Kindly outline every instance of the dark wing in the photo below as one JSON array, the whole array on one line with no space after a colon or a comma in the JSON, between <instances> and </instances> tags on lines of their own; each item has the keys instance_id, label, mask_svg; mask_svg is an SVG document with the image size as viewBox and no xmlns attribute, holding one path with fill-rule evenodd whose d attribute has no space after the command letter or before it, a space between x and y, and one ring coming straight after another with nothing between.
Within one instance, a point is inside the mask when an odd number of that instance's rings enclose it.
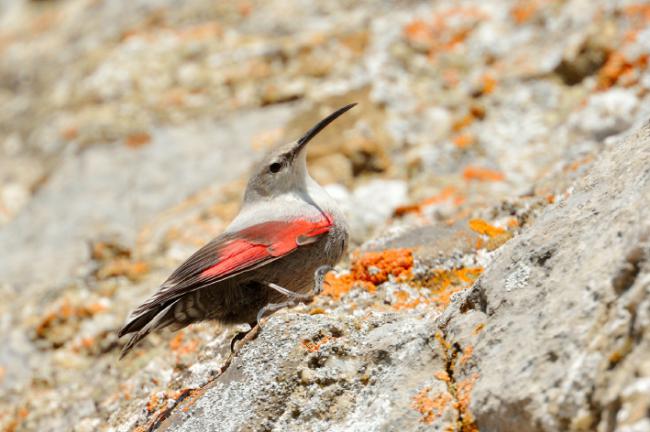
<instances>
[{"instance_id":1,"label":"dark wing","mask_svg":"<svg viewBox=\"0 0 650 432\"><path fill-rule=\"evenodd\" d=\"M119 331L119 336L140 330L163 310L186 294L259 267L289 254L302 245L312 243L330 230L333 221L325 215L320 221L301 219L288 222L282 221L271 221L249 227L239 232L224 234L211 241L195 253L178 268L173 273L153 296L130 314L127 324Z\"/></svg>"}]
</instances>

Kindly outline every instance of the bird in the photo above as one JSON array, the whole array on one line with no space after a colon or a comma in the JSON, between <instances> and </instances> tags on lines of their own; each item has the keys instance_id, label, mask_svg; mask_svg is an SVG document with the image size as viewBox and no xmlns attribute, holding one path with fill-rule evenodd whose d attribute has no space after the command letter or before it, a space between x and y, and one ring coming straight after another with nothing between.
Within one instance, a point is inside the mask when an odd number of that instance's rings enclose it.
<instances>
[{"instance_id":1,"label":"bird","mask_svg":"<svg viewBox=\"0 0 650 432\"><path fill-rule=\"evenodd\" d=\"M175 331L194 323L208 320L226 324L250 324L252 329L267 315L287 306L310 299L322 289L324 277L343 256L348 245L349 229L343 214L332 197L309 174L306 161L307 145L320 131L357 104L351 103L340 108L318 122L297 140L274 147L254 168L245 190L239 213L221 234L206 244L188 258L164 281L153 295L130 313L118 336L132 335L121 352L121 359L138 343L153 331L168 328ZM231 351L236 340L232 339Z\"/></svg>"}]
</instances>

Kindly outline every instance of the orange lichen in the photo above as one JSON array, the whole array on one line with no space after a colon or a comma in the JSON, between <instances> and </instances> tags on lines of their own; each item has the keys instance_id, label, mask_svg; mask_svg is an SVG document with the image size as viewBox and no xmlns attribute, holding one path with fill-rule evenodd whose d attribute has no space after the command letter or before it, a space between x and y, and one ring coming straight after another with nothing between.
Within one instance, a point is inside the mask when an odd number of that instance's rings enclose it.
<instances>
[{"instance_id":1,"label":"orange lichen","mask_svg":"<svg viewBox=\"0 0 650 432\"><path fill-rule=\"evenodd\" d=\"M630 85L635 84L636 80L635 75L635 70L641 70L647 68L649 61L649 55L643 55L632 61L627 60L621 52L614 51L609 54L605 63L598 73L598 90L606 90L613 86L622 82L626 85Z\"/></svg>"},{"instance_id":2,"label":"orange lichen","mask_svg":"<svg viewBox=\"0 0 650 432\"><path fill-rule=\"evenodd\" d=\"M473 355L473 351L474 349L472 345L467 345L463 350L463 352L459 360L459 363L461 366L467 363L472 356Z\"/></svg>"},{"instance_id":3,"label":"orange lichen","mask_svg":"<svg viewBox=\"0 0 650 432\"><path fill-rule=\"evenodd\" d=\"M183 412L187 413L194 404L205 392L205 388L199 388L195 389L185 389L181 390L176 398L177 400L181 397L189 394L183 401L181 409Z\"/></svg>"},{"instance_id":4,"label":"orange lichen","mask_svg":"<svg viewBox=\"0 0 650 432\"><path fill-rule=\"evenodd\" d=\"M579 168L588 164L594 160L594 156L592 155L588 155L584 157L573 162L564 168L564 172L574 172L578 170Z\"/></svg>"},{"instance_id":5,"label":"orange lichen","mask_svg":"<svg viewBox=\"0 0 650 432\"><path fill-rule=\"evenodd\" d=\"M621 351L617 350L613 352L612 352L609 357L608 359L611 365L612 364L616 364L620 362L624 356L624 355Z\"/></svg>"},{"instance_id":6,"label":"orange lichen","mask_svg":"<svg viewBox=\"0 0 650 432\"><path fill-rule=\"evenodd\" d=\"M519 227L519 222L517 218L515 217L511 217L513 218L508 219L507 224L509 228L515 228Z\"/></svg>"},{"instance_id":7,"label":"orange lichen","mask_svg":"<svg viewBox=\"0 0 650 432\"><path fill-rule=\"evenodd\" d=\"M504 234L507 230L497 227L496 227L481 219L473 219L469 221L470 228L475 232L479 234L485 235L489 237L495 237L499 235Z\"/></svg>"},{"instance_id":8,"label":"orange lichen","mask_svg":"<svg viewBox=\"0 0 650 432\"><path fill-rule=\"evenodd\" d=\"M473 349L470 345L462 349L462 355L459 357L461 350L458 344L447 340L442 332L439 331L435 333L434 338L439 342L442 349L443 359L446 365L447 373L449 380L445 381L447 385L447 390L452 400L452 405L458 412L458 430L462 432L479 432L469 408L472 389L479 376L477 373L463 380L457 381L455 377L457 366L466 363L473 353Z\"/></svg>"},{"instance_id":9,"label":"orange lichen","mask_svg":"<svg viewBox=\"0 0 650 432\"><path fill-rule=\"evenodd\" d=\"M433 269L425 276L414 279L412 272L413 262L412 252L408 249L396 249L379 252L372 252L353 255L350 273L339 276L330 273L326 276L323 294L338 300L354 287L360 287L372 292L376 292L377 286L391 279L406 283L415 290L406 289L396 290L393 294L394 299L390 306L383 305L379 306L383 308L388 307L395 310L410 309L422 304L429 304L439 307L446 307L449 303L453 294L457 292L470 287L483 270L481 267L448 269Z\"/></svg>"},{"instance_id":10,"label":"orange lichen","mask_svg":"<svg viewBox=\"0 0 650 432\"><path fill-rule=\"evenodd\" d=\"M488 74L484 74L481 78L481 94L485 95L493 93L496 87L497 83L497 81L492 75Z\"/></svg>"},{"instance_id":11,"label":"orange lichen","mask_svg":"<svg viewBox=\"0 0 650 432\"><path fill-rule=\"evenodd\" d=\"M310 315L315 315L322 314L326 313L326 310L321 307L314 307L308 311Z\"/></svg>"},{"instance_id":12,"label":"orange lichen","mask_svg":"<svg viewBox=\"0 0 650 432\"><path fill-rule=\"evenodd\" d=\"M198 348L199 344L199 340L195 339L185 340L186 332L180 331L175 337L170 340L169 345L170 349L177 355L180 356L195 352Z\"/></svg>"},{"instance_id":13,"label":"orange lichen","mask_svg":"<svg viewBox=\"0 0 650 432\"><path fill-rule=\"evenodd\" d=\"M434 303L433 298L427 297L420 294L413 298L411 296L408 291L399 291L394 294L396 301L389 307L395 310L412 309L416 307L421 304L427 304Z\"/></svg>"},{"instance_id":14,"label":"orange lichen","mask_svg":"<svg viewBox=\"0 0 650 432\"><path fill-rule=\"evenodd\" d=\"M94 260L100 262L99 268L96 273L97 279L103 279L120 276L124 276L133 281L137 281L149 272L149 266L146 262L138 260L134 260L130 250L122 246L108 242L97 242L92 245L91 255Z\"/></svg>"},{"instance_id":15,"label":"orange lichen","mask_svg":"<svg viewBox=\"0 0 650 432\"><path fill-rule=\"evenodd\" d=\"M471 393L475 384L478 379L479 375L476 373L469 377L456 383L456 404L461 416L461 430L465 432L478 432L478 428L475 423L469 408L471 400Z\"/></svg>"},{"instance_id":16,"label":"orange lichen","mask_svg":"<svg viewBox=\"0 0 650 432\"><path fill-rule=\"evenodd\" d=\"M183 342L185 335L184 331L179 331L169 342L169 348L173 351L174 351L178 350L181 346Z\"/></svg>"},{"instance_id":17,"label":"orange lichen","mask_svg":"<svg viewBox=\"0 0 650 432\"><path fill-rule=\"evenodd\" d=\"M85 305L72 305L68 299L64 299L49 312L44 315L39 321L35 328L36 336L40 338L45 338L50 329L71 320L80 320L89 318L106 311L107 306L101 303L96 302Z\"/></svg>"},{"instance_id":18,"label":"orange lichen","mask_svg":"<svg viewBox=\"0 0 650 432\"><path fill-rule=\"evenodd\" d=\"M454 145L460 149L464 149L471 146L474 142L474 138L471 134L465 133L463 134L457 135L453 140Z\"/></svg>"},{"instance_id":19,"label":"orange lichen","mask_svg":"<svg viewBox=\"0 0 650 432\"><path fill-rule=\"evenodd\" d=\"M325 344L329 342L332 338L330 336L324 335L320 337L315 341L305 340L304 339L301 343L302 346L310 352L315 352L319 351L320 347Z\"/></svg>"},{"instance_id":20,"label":"orange lichen","mask_svg":"<svg viewBox=\"0 0 650 432\"><path fill-rule=\"evenodd\" d=\"M420 289L416 290L414 298L409 291L403 290L398 291L393 294L395 300L389 307L395 310L412 309L422 304L431 305L442 308L448 306L451 300L453 294L470 287L482 271L481 267L476 268L442 269L437 269L431 270L427 276L416 280L411 279L406 281L412 286Z\"/></svg>"},{"instance_id":21,"label":"orange lichen","mask_svg":"<svg viewBox=\"0 0 650 432\"><path fill-rule=\"evenodd\" d=\"M80 340L80 343L81 347L88 349L92 347L95 343L95 339L92 337L85 337Z\"/></svg>"},{"instance_id":22,"label":"orange lichen","mask_svg":"<svg viewBox=\"0 0 650 432\"><path fill-rule=\"evenodd\" d=\"M128 258L122 257L109 261L102 266L97 272L97 278L101 280L113 277L124 276L132 281L136 281L140 279L150 271L149 266L146 262L138 260L134 261Z\"/></svg>"},{"instance_id":23,"label":"orange lichen","mask_svg":"<svg viewBox=\"0 0 650 432\"><path fill-rule=\"evenodd\" d=\"M646 3L637 3L628 5L623 8L623 12L626 17L630 19L636 20L640 24L644 24L650 22L650 5Z\"/></svg>"},{"instance_id":24,"label":"orange lichen","mask_svg":"<svg viewBox=\"0 0 650 432\"><path fill-rule=\"evenodd\" d=\"M485 328L485 324L484 323L480 323L476 325L472 332L473 335L477 335L482 332Z\"/></svg>"},{"instance_id":25,"label":"orange lichen","mask_svg":"<svg viewBox=\"0 0 650 432\"><path fill-rule=\"evenodd\" d=\"M464 289L469 288L483 271L483 267L470 267L449 270L443 269L438 269L431 271L430 275L421 284L430 289L430 295L425 302L442 307L446 307L450 303L452 295Z\"/></svg>"},{"instance_id":26,"label":"orange lichen","mask_svg":"<svg viewBox=\"0 0 650 432\"><path fill-rule=\"evenodd\" d=\"M438 53L452 50L465 41L478 22L486 17L485 13L481 9L471 6L455 6L440 11L436 11L430 20L417 19L412 21L405 26L403 33L406 40L420 49L426 51L430 60L434 60Z\"/></svg>"},{"instance_id":27,"label":"orange lichen","mask_svg":"<svg viewBox=\"0 0 650 432\"><path fill-rule=\"evenodd\" d=\"M158 395L158 393L153 393L155 394L152 394L146 406L147 411L150 413L154 411L158 408L160 401Z\"/></svg>"},{"instance_id":28,"label":"orange lichen","mask_svg":"<svg viewBox=\"0 0 650 432\"><path fill-rule=\"evenodd\" d=\"M451 378L450 378L448 373L445 371L438 371L434 373L434 377L442 381L449 382Z\"/></svg>"},{"instance_id":29,"label":"orange lichen","mask_svg":"<svg viewBox=\"0 0 650 432\"><path fill-rule=\"evenodd\" d=\"M467 127L473 123L476 119L474 115L470 112L469 112L452 123L452 130L455 132L459 132Z\"/></svg>"},{"instance_id":30,"label":"orange lichen","mask_svg":"<svg viewBox=\"0 0 650 432\"><path fill-rule=\"evenodd\" d=\"M246 1L244 2L239 3L238 7L238 11L240 15L244 17L248 17L252 12L253 8L252 4Z\"/></svg>"},{"instance_id":31,"label":"orange lichen","mask_svg":"<svg viewBox=\"0 0 650 432\"><path fill-rule=\"evenodd\" d=\"M514 235L510 232L501 228L493 226L482 219L471 219L469 223L470 228L477 233L487 237L487 241L483 241L483 239L477 239L476 248L477 249L485 248L489 250L494 250L501 246Z\"/></svg>"},{"instance_id":32,"label":"orange lichen","mask_svg":"<svg viewBox=\"0 0 650 432\"><path fill-rule=\"evenodd\" d=\"M423 423L430 424L437 418L441 416L446 408L452 401L452 396L448 393L442 393L432 398L429 394L432 388L428 387L425 387L413 397L411 406L423 416L421 420Z\"/></svg>"},{"instance_id":33,"label":"orange lichen","mask_svg":"<svg viewBox=\"0 0 650 432\"><path fill-rule=\"evenodd\" d=\"M146 423L137 426L134 431L144 432L151 429L167 417L170 411L169 402L178 402L172 405L172 407L178 407L181 403L189 405L181 408L185 412L194 401L190 399L193 397L195 390L199 396L204 393L204 389L190 389L188 388L179 390L167 390L151 394L150 398L146 405L146 410L150 415Z\"/></svg>"},{"instance_id":34,"label":"orange lichen","mask_svg":"<svg viewBox=\"0 0 650 432\"><path fill-rule=\"evenodd\" d=\"M452 131L458 133L469 126L476 121L479 120L479 121L484 119L486 115L486 111L484 107L478 104L470 106L469 110L462 116L457 118L451 125Z\"/></svg>"},{"instance_id":35,"label":"orange lichen","mask_svg":"<svg viewBox=\"0 0 650 432\"><path fill-rule=\"evenodd\" d=\"M470 165L465 168L463 172L463 176L466 180L489 181L503 181L505 178L504 174L499 171L487 168L475 166Z\"/></svg>"},{"instance_id":36,"label":"orange lichen","mask_svg":"<svg viewBox=\"0 0 650 432\"><path fill-rule=\"evenodd\" d=\"M539 9L538 1L534 0L523 0L514 5L510 11L510 15L517 24L524 24L531 20L535 16Z\"/></svg>"},{"instance_id":37,"label":"orange lichen","mask_svg":"<svg viewBox=\"0 0 650 432\"><path fill-rule=\"evenodd\" d=\"M394 212L394 215L398 217L411 213L421 213L425 207L437 204L450 201L455 205L461 205L465 199L457 189L451 186L447 186L441 190L441 192L417 203L398 207Z\"/></svg>"},{"instance_id":38,"label":"orange lichen","mask_svg":"<svg viewBox=\"0 0 650 432\"><path fill-rule=\"evenodd\" d=\"M79 132L77 127L73 126L68 126L70 127L63 128L60 132L61 137L66 140L72 140L78 137Z\"/></svg>"},{"instance_id":39,"label":"orange lichen","mask_svg":"<svg viewBox=\"0 0 650 432\"><path fill-rule=\"evenodd\" d=\"M404 30L404 34L407 40L420 44L424 44L428 45L432 44L434 40L432 28L424 21L420 19L416 19L411 22L405 26Z\"/></svg>"},{"instance_id":40,"label":"orange lichen","mask_svg":"<svg viewBox=\"0 0 650 432\"><path fill-rule=\"evenodd\" d=\"M18 408L15 413L13 418L5 425L4 430L6 432L15 432L27 417L29 413L28 409L24 406L23 407Z\"/></svg>"},{"instance_id":41,"label":"orange lichen","mask_svg":"<svg viewBox=\"0 0 650 432\"><path fill-rule=\"evenodd\" d=\"M138 132L128 135L125 139L125 143L127 147L134 148L138 148L143 146L147 144L151 141L151 135L146 132Z\"/></svg>"},{"instance_id":42,"label":"orange lichen","mask_svg":"<svg viewBox=\"0 0 650 432\"><path fill-rule=\"evenodd\" d=\"M412 251L408 249L390 249L378 252L355 253L353 255L349 273L339 276L329 273L325 279L323 294L338 300L343 295L350 291L355 286L361 286L371 292L375 292L377 285L387 281L391 278L406 280L412 277L413 258Z\"/></svg>"}]
</instances>

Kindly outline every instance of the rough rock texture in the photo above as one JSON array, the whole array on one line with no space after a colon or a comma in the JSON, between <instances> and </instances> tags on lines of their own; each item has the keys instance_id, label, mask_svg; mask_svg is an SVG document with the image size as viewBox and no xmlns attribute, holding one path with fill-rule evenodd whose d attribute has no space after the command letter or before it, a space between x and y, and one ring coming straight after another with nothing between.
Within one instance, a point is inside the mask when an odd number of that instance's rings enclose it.
<instances>
[{"instance_id":1,"label":"rough rock texture","mask_svg":"<svg viewBox=\"0 0 650 432\"><path fill-rule=\"evenodd\" d=\"M160 424L162 430L194 431L209 430L469 430L476 427L483 431L644 430L648 425L650 366L648 362L650 309L650 211L643 197L650 197L650 124L621 142L612 143L585 177L574 184L568 197L543 210L526 230L500 249L472 288L458 295L444 313L371 313L355 319L346 314L321 316L276 314L258 339L246 345L226 370L200 391L191 404L177 407Z\"/></svg>"},{"instance_id":2,"label":"rough rock texture","mask_svg":"<svg viewBox=\"0 0 650 432\"><path fill-rule=\"evenodd\" d=\"M457 377L479 375L472 393L471 409L481 430L517 430L540 431L569 430L647 430L649 426L650 390L650 223L650 126L649 122L642 130L621 141L611 143L587 175L572 186L570 195L542 212L531 226L502 248L485 272L457 304L448 310L440 321L447 340L462 346L473 345L473 356ZM468 322L479 321L485 327L478 338L468 335Z\"/></svg>"},{"instance_id":3,"label":"rough rock texture","mask_svg":"<svg viewBox=\"0 0 650 432\"><path fill-rule=\"evenodd\" d=\"M213 430L233 431L270 429L327 431L396 429L415 430L429 430L428 426L420 422L420 415L409 407L417 389L426 386L433 386L436 391L446 391L446 386L432 377L431 368L443 369L443 359L430 347L430 337L433 333L432 320L412 314L386 314L359 318L352 318L315 315L276 316L271 320L258 340L243 350L223 375L214 382L189 409L179 409L161 425L160 430L194 431ZM450 425L457 416L450 405L441 428Z\"/></svg>"},{"instance_id":4,"label":"rough rock texture","mask_svg":"<svg viewBox=\"0 0 650 432\"><path fill-rule=\"evenodd\" d=\"M0 388L0 431L34 431L227 430L589 430L628 432L650 430L648 343L648 131L634 132L650 118L650 5L632 0L334 1L241 0L225 1L114 0L0 1ZM196 249L220 232L236 213L249 166L273 143L293 139L329 111L352 101L359 104L309 144L309 170L341 204L353 228L350 253L328 278L325 291L311 303L274 314L258 337L229 358L229 339L239 330L204 322L177 333L154 333L123 361L116 361L124 341L115 337L127 314Z\"/></svg>"}]
</instances>

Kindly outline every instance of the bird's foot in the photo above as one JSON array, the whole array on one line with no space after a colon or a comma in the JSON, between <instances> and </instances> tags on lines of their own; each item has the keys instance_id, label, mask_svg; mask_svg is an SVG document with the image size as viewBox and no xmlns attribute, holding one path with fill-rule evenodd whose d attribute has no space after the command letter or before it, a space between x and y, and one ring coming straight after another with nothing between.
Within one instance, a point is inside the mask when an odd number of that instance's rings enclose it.
<instances>
[{"instance_id":1,"label":"bird's foot","mask_svg":"<svg viewBox=\"0 0 650 432\"><path fill-rule=\"evenodd\" d=\"M329 265L322 265L315 270L314 277L314 286L312 292L312 296L319 295L323 290L323 285L325 280L326 274L335 269Z\"/></svg>"},{"instance_id":2,"label":"bird's foot","mask_svg":"<svg viewBox=\"0 0 650 432\"><path fill-rule=\"evenodd\" d=\"M235 347L238 341L242 341L241 345L255 338L259 332L259 327L257 321L249 324L251 328L249 330L245 331L238 332L232 339L230 345L231 350L231 354L235 354Z\"/></svg>"},{"instance_id":3,"label":"bird's foot","mask_svg":"<svg viewBox=\"0 0 650 432\"><path fill-rule=\"evenodd\" d=\"M293 301L298 302L305 301L309 301L314 296L310 293L306 293L306 294L294 292L276 284L271 282L266 282L266 285L274 290L287 297Z\"/></svg>"},{"instance_id":4,"label":"bird's foot","mask_svg":"<svg viewBox=\"0 0 650 432\"><path fill-rule=\"evenodd\" d=\"M257 315L257 326L261 328L262 319L267 315L275 312L286 307L296 306L299 303L312 301L314 297L322 292L324 280L327 273L333 269L333 267L328 265L323 265L316 270L314 276L314 287L308 293L297 293L271 282L266 282L267 286L284 295L290 299L288 301L280 303L269 303L260 310Z\"/></svg>"},{"instance_id":5,"label":"bird's foot","mask_svg":"<svg viewBox=\"0 0 650 432\"><path fill-rule=\"evenodd\" d=\"M286 307L296 306L300 301L293 299L286 302L278 303L270 303L260 309L257 315L257 323L261 328L261 320L264 319L265 315L274 313L275 312Z\"/></svg>"}]
</instances>

